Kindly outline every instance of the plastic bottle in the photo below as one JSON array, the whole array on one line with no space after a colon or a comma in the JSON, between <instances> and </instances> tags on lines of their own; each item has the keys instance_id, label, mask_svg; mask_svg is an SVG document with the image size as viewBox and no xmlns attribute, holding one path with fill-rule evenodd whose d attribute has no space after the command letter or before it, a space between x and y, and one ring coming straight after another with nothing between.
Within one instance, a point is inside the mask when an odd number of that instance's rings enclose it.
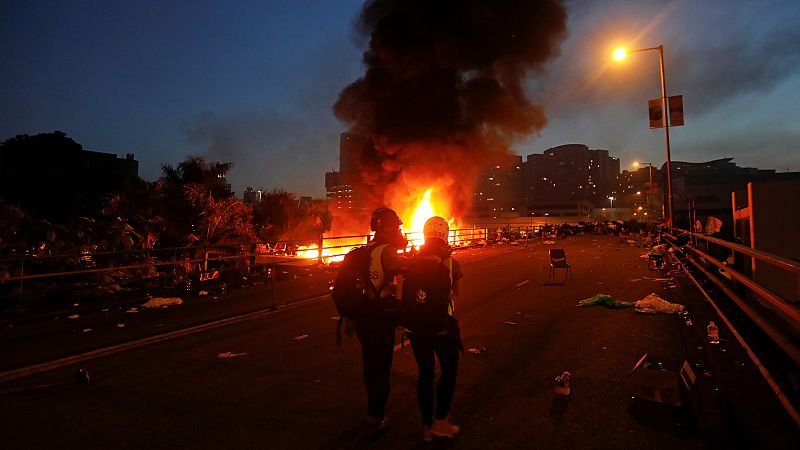
<instances>
[{"instance_id":1,"label":"plastic bottle","mask_svg":"<svg viewBox=\"0 0 800 450\"><path fill-rule=\"evenodd\" d=\"M707 328L708 336L708 340L710 344L719 344L719 332L718 328L714 322L715 321L710 321L710 322Z\"/></svg>"}]
</instances>

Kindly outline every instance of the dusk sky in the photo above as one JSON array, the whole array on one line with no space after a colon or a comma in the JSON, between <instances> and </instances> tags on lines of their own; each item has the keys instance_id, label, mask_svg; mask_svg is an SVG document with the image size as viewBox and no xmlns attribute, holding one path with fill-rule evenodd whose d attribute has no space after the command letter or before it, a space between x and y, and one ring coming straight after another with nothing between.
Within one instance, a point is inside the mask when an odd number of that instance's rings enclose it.
<instances>
[{"instance_id":1,"label":"dusk sky","mask_svg":"<svg viewBox=\"0 0 800 450\"><path fill-rule=\"evenodd\" d=\"M364 73L361 55L368 41L353 29L362 0L203 1L4 1L0 2L0 103L0 141L19 135L62 130L86 149L119 154L133 153L140 164L140 176L151 181L161 176L161 164L176 164L189 155L203 155L208 160L235 163L228 177L239 196L246 186L269 189L277 186L300 195L324 196L324 172L338 168L338 135L348 127L334 117L331 109L340 91ZM664 44L668 95L683 95L686 126L671 128L672 160L696 162L732 156L740 166L800 172L800 122L797 113L800 97L800 11L799 1L566 1L569 34L561 46L561 55L548 63L544 72L528 74L527 97L543 107L549 123L538 136L533 134L512 146L522 157L570 142L608 150L628 169L637 158L660 166L665 159L663 130L648 129L647 99L660 96L658 52L635 53L621 63L611 61L612 49L624 44L636 49Z\"/></svg>"}]
</instances>

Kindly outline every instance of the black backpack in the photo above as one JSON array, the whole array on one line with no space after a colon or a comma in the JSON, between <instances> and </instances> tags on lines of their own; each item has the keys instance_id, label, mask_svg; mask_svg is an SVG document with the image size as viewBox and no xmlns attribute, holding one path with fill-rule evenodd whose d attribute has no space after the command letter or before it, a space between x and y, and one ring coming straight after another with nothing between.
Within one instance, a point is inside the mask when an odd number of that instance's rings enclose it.
<instances>
[{"instance_id":1,"label":"black backpack","mask_svg":"<svg viewBox=\"0 0 800 450\"><path fill-rule=\"evenodd\" d=\"M369 265L372 251L376 247L372 245L366 245L352 250L346 255L342 266L335 280L332 291L332 297L336 308L341 317L349 318L357 321L366 318L370 311L371 307L378 295L377 289L370 280Z\"/></svg>"},{"instance_id":2,"label":"black backpack","mask_svg":"<svg viewBox=\"0 0 800 450\"><path fill-rule=\"evenodd\" d=\"M404 327L413 333L426 334L435 334L445 329L448 319L448 308L451 302L450 293L452 283L449 268L444 265L440 259L434 256L417 256L410 263L404 278L400 306L400 325Z\"/></svg>"}]
</instances>

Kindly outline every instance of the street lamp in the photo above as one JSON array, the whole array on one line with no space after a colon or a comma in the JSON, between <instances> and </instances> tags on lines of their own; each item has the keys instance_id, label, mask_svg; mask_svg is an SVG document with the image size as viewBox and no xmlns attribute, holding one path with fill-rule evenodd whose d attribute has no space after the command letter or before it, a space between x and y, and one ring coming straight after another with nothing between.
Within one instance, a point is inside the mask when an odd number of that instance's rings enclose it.
<instances>
[{"instance_id":1,"label":"street lamp","mask_svg":"<svg viewBox=\"0 0 800 450\"><path fill-rule=\"evenodd\" d=\"M634 162L634 167L638 167L641 165L646 164L649 168L649 186L650 188L647 194L648 194L647 200L648 206L648 210L652 210L651 202L651 198L653 190L653 181L652 164L649 162Z\"/></svg>"},{"instance_id":2,"label":"street lamp","mask_svg":"<svg viewBox=\"0 0 800 450\"><path fill-rule=\"evenodd\" d=\"M610 201L610 208L613 209L613 201L616 199L612 196L609 196L608 198Z\"/></svg>"},{"instance_id":3,"label":"street lamp","mask_svg":"<svg viewBox=\"0 0 800 450\"><path fill-rule=\"evenodd\" d=\"M673 199L671 185L671 162L670 151L669 128L669 118L666 91L665 71L663 53L663 44L656 47L645 48L633 50L627 50L623 48L617 49L614 53L614 58L618 60L622 60L626 57L627 53L633 53L647 51L658 51L659 55L661 82L662 110L662 121L665 132L666 156L667 186L668 195L667 222L669 227L673 227Z\"/></svg>"}]
</instances>

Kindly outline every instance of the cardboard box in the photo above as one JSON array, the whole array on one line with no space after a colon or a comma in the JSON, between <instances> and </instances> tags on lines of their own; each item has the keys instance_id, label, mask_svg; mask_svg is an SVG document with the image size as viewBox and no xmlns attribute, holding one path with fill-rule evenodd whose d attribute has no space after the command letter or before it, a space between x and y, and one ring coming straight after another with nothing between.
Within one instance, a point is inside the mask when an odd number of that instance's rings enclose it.
<instances>
[{"instance_id":1,"label":"cardboard box","mask_svg":"<svg viewBox=\"0 0 800 450\"><path fill-rule=\"evenodd\" d=\"M636 398L677 406L681 406L683 402L682 389L686 389L687 393L691 391L696 380L696 376L687 361L678 358L662 357L646 353L639 360L629 374L634 383L634 394Z\"/></svg>"}]
</instances>

